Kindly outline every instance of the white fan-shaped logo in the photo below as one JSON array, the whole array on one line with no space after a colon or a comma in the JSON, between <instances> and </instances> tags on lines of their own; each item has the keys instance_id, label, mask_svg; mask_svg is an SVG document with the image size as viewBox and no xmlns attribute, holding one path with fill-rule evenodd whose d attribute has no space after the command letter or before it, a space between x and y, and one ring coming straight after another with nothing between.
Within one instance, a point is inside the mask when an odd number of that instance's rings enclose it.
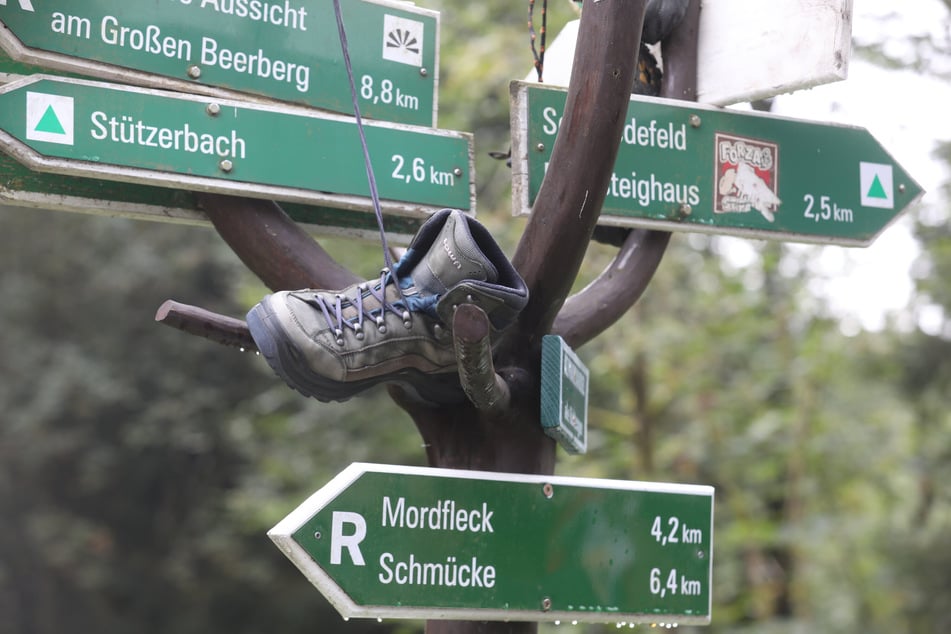
<instances>
[{"instance_id":1,"label":"white fan-shaped logo","mask_svg":"<svg viewBox=\"0 0 951 634\"><path fill-rule=\"evenodd\" d=\"M421 22L387 14L384 18L383 47L382 55L383 59L418 67L423 65L424 37L424 26Z\"/></svg>"}]
</instances>

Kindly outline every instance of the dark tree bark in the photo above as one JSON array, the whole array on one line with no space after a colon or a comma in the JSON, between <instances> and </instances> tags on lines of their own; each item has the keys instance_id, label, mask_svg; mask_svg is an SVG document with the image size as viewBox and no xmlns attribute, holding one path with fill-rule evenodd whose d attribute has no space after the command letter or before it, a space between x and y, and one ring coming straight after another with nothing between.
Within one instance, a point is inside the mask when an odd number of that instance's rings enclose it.
<instances>
[{"instance_id":1,"label":"dark tree bark","mask_svg":"<svg viewBox=\"0 0 951 634\"><path fill-rule=\"evenodd\" d=\"M576 295L569 298L558 315L553 327L553 332L562 336L571 347L577 348L598 335L619 319L640 298L653 276L666 250L670 237L669 232L639 230L630 232L615 258L597 279ZM682 21L663 42L664 70L661 87L661 96L673 99L697 101L697 49L700 7L699 0L692 0Z\"/></svg>"},{"instance_id":2,"label":"dark tree bark","mask_svg":"<svg viewBox=\"0 0 951 634\"><path fill-rule=\"evenodd\" d=\"M334 289L343 288L359 280L357 276L333 260L315 240L284 213L275 202L205 193L197 199L217 231L248 268L253 272L273 291L305 288Z\"/></svg>"},{"instance_id":3,"label":"dark tree bark","mask_svg":"<svg viewBox=\"0 0 951 634\"><path fill-rule=\"evenodd\" d=\"M507 340L517 342L509 345L520 364L529 363L538 353L542 336L548 333L576 278L606 195L617 153L632 89L646 0L613 0L586 3L583 10L565 110L546 175L535 202L532 213L512 261L527 283L531 296Z\"/></svg>"},{"instance_id":4,"label":"dark tree bark","mask_svg":"<svg viewBox=\"0 0 951 634\"><path fill-rule=\"evenodd\" d=\"M553 326L553 332L563 337L571 348L578 348L611 326L638 300L652 278L671 238L668 232L642 230L633 230L629 234L616 257L593 282L566 301Z\"/></svg>"},{"instance_id":5,"label":"dark tree bark","mask_svg":"<svg viewBox=\"0 0 951 634\"><path fill-rule=\"evenodd\" d=\"M510 385L511 405L505 412L480 411L471 405L453 408L433 408L409 402L404 398L398 401L412 416L425 441L431 466L548 474L554 473L555 443L541 432L539 392L540 338L549 332L578 272L602 206L617 153L632 88L646 0L605 0L584 5L564 118L553 151L549 170L535 203L534 210L512 261L528 285L531 299L514 326L506 334L498 350L502 378ZM537 631L537 623L507 623L428 621L426 634L531 634Z\"/></svg>"}]
</instances>

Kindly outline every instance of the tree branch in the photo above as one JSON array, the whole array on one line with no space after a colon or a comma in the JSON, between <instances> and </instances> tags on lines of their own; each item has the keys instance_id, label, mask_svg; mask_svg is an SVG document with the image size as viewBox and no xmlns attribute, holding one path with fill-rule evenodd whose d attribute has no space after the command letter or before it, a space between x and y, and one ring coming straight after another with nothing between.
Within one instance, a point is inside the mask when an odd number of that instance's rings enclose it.
<instances>
[{"instance_id":1,"label":"tree branch","mask_svg":"<svg viewBox=\"0 0 951 634\"><path fill-rule=\"evenodd\" d=\"M669 232L639 230L631 231L615 258L595 281L565 302L554 323L553 332L561 335L572 348L576 348L591 340L614 323L636 303L651 280L666 250L670 237ZM677 99L695 101L697 94L697 52L699 25L700 0L692 0L684 18L663 43L664 65L661 96Z\"/></svg>"},{"instance_id":2,"label":"tree branch","mask_svg":"<svg viewBox=\"0 0 951 634\"><path fill-rule=\"evenodd\" d=\"M257 348L244 321L215 313L202 308L168 300L160 306L155 316L157 322L176 328L190 334L206 338L220 344L256 352Z\"/></svg>"},{"instance_id":3,"label":"tree branch","mask_svg":"<svg viewBox=\"0 0 951 634\"><path fill-rule=\"evenodd\" d=\"M559 313L553 326L552 332L561 335L569 346L576 349L614 324L640 297L652 278L666 249L670 236L669 232L642 230L632 230L615 258L592 283L568 299Z\"/></svg>"},{"instance_id":4,"label":"tree branch","mask_svg":"<svg viewBox=\"0 0 951 634\"><path fill-rule=\"evenodd\" d=\"M633 84L641 30L645 14L646 0L604 0L584 4L577 45L562 124L554 146L548 171L535 202L533 211L513 258L513 264L525 280L530 292L530 299L511 332L509 341L518 341L518 349L510 349L515 356L537 352L543 335L549 331L577 275L603 203L616 157Z\"/></svg>"},{"instance_id":5,"label":"tree branch","mask_svg":"<svg viewBox=\"0 0 951 634\"><path fill-rule=\"evenodd\" d=\"M198 195L198 201L218 232L246 266L274 291L307 288L340 289L360 280L356 275L336 262L307 232L302 229L275 203L271 201L203 193Z\"/></svg>"},{"instance_id":6,"label":"tree branch","mask_svg":"<svg viewBox=\"0 0 951 634\"><path fill-rule=\"evenodd\" d=\"M662 97L687 101L697 101L698 45L701 0L691 0L690 5L682 21L662 43L663 67L661 90Z\"/></svg>"}]
</instances>

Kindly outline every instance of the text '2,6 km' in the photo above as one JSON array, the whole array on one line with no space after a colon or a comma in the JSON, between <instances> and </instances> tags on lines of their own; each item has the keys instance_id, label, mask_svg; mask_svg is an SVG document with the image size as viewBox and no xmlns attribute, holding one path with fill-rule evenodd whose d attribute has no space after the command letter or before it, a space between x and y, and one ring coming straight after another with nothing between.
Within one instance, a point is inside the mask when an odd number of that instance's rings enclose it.
<instances>
[{"instance_id":1,"label":"text '2,6 km'","mask_svg":"<svg viewBox=\"0 0 951 634\"><path fill-rule=\"evenodd\" d=\"M104 179L309 203L354 210L372 209L356 124L353 118L286 105L268 106L73 79L34 75L0 87L0 149L37 171ZM446 206L474 213L471 136L455 132L394 123L366 121L365 132L370 145L377 148L401 148L400 152L378 152L374 160L383 212L425 216Z\"/></svg>"}]
</instances>

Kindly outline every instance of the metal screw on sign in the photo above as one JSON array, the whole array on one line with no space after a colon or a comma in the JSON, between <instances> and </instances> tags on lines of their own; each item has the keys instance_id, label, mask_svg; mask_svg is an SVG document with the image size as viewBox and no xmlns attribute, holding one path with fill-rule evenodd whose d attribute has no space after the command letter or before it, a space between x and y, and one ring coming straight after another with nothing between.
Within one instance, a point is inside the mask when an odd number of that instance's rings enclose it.
<instances>
[{"instance_id":1,"label":"metal screw on sign","mask_svg":"<svg viewBox=\"0 0 951 634\"><path fill-rule=\"evenodd\" d=\"M200 78L202 73L201 68L195 65L192 65L188 67L187 73L190 78L196 79Z\"/></svg>"},{"instance_id":2,"label":"metal screw on sign","mask_svg":"<svg viewBox=\"0 0 951 634\"><path fill-rule=\"evenodd\" d=\"M542 490L545 497L551 499L553 496L553 486L549 483L544 483Z\"/></svg>"}]
</instances>

